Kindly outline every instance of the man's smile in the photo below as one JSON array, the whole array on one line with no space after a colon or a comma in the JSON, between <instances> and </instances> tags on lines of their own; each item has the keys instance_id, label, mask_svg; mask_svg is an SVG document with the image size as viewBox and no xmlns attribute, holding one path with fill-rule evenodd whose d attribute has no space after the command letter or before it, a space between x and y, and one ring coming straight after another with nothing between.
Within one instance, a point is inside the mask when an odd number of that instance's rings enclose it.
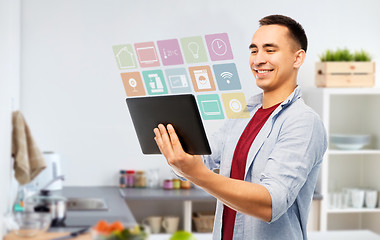
<instances>
[{"instance_id":1,"label":"man's smile","mask_svg":"<svg viewBox=\"0 0 380 240\"><path fill-rule=\"evenodd\" d=\"M263 70L253 69L258 73L265 73L273 71L273 69L267 70Z\"/></svg>"},{"instance_id":2,"label":"man's smile","mask_svg":"<svg viewBox=\"0 0 380 240\"><path fill-rule=\"evenodd\" d=\"M257 73L255 74L259 77L262 77L273 71L275 69L259 69L253 68L253 70Z\"/></svg>"}]
</instances>

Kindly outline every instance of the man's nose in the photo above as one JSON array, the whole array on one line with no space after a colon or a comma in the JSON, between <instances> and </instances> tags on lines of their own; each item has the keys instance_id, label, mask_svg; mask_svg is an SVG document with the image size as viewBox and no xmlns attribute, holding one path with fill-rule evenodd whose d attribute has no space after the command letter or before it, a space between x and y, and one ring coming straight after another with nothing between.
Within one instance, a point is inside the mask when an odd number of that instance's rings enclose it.
<instances>
[{"instance_id":1,"label":"man's nose","mask_svg":"<svg viewBox=\"0 0 380 240\"><path fill-rule=\"evenodd\" d=\"M266 63L267 61L265 55L262 51L258 51L260 52L257 52L254 58L254 61L253 62L255 66L259 66Z\"/></svg>"}]
</instances>

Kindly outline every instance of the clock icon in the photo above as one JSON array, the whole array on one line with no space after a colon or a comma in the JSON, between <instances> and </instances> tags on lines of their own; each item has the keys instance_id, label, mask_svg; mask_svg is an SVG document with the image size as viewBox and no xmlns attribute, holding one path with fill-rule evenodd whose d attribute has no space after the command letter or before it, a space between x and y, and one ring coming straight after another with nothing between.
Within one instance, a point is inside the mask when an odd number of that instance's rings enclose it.
<instances>
[{"instance_id":1,"label":"clock icon","mask_svg":"<svg viewBox=\"0 0 380 240\"><path fill-rule=\"evenodd\" d=\"M226 43L222 40L217 38L212 41L211 46L213 51L216 55L221 56L225 55L227 51L227 47Z\"/></svg>"}]
</instances>

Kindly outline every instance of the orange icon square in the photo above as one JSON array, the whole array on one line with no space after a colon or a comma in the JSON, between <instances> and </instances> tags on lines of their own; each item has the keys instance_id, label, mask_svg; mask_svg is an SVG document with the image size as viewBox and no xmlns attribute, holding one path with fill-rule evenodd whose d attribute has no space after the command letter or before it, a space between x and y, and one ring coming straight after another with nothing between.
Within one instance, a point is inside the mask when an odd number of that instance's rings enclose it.
<instances>
[{"instance_id":1,"label":"orange icon square","mask_svg":"<svg viewBox=\"0 0 380 240\"><path fill-rule=\"evenodd\" d=\"M198 66L194 67L189 67L189 71L194 89L197 92L215 91L216 89L215 84L210 67L211 66Z\"/></svg>"},{"instance_id":2,"label":"orange icon square","mask_svg":"<svg viewBox=\"0 0 380 240\"><path fill-rule=\"evenodd\" d=\"M126 73L121 73L121 76L125 91L127 95L127 96L131 97L132 96L142 96L146 95L146 94L141 76L139 72L124 72Z\"/></svg>"}]
</instances>

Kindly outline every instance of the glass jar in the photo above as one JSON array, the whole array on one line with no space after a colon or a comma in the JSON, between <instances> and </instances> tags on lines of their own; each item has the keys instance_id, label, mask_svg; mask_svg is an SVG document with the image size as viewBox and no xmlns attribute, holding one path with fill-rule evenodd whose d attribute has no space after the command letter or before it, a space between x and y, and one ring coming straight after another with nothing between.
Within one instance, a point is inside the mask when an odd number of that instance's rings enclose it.
<instances>
[{"instance_id":1,"label":"glass jar","mask_svg":"<svg viewBox=\"0 0 380 240\"><path fill-rule=\"evenodd\" d=\"M119 184L120 188L125 188L126 186L126 177L125 179L126 171L124 170L120 170Z\"/></svg>"},{"instance_id":2,"label":"glass jar","mask_svg":"<svg viewBox=\"0 0 380 240\"><path fill-rule=\"evenodd\" d=\"M174 179L172 180L173 184L173 189L180 189L180 180L178 179Z\"/></svg>"},{"instance_id":3,"label":"glass jar","mask_svg":"<svg viewBox=\"0 0 380 240\"><path fill-rule=\"evenodd\" d=\"M171 179L166 179L165 181L164 179L163 187L165 190L169 190L173 189L173 183Z\"/></svg>"},{"instance_id":4,"label":"glass jar","mask_svg":"<svg viewBox=\"0 0 380 240\"><path fill-rule=\"evenodd\" d=\"M129 188L133 188L135 184L135 171L133 170L127 170L126 172L125 179L126 187Z\"/></svg>"},{"instance_id":5,"label":"glass jar","mask_svg":"<svg viewBox=\"0 0 380 240\"><path fill-rule=\"evenodd\" d=\"M191 188L191 184L190 181L181 181L180 186L181 184L181 189L190 189Z\"/></svg>"},{"instance_id":6,"label":"glass jar","mask_svg":"<svg viewBox=\"0 0 380 240\"><path fill-rule=\"evenodd\" d=\"M160 183L159 182L159 169L149 169L147 172L147 187L152 188L158 188Z\"/></svg>"},{"instance_id":7,"label":"glass jar","mask_svg":"<svg viewBox=\"0 0 380 240\"><path fill-rule=\"evenodd\" d=\"M65 226L64 222L66 218L67 206L67 198L62 196L58 195L51 194L51 191L47 190L41 190L40 193L27 197L25 203L25 212L43 212L50 213L51 219L51 227L60 227Z\"/></svg>"},{"instance_id":8,"label":"glass jar","mask_svg":"<svg viewBox=\"0 0 380 240\"><path fill-rule=\"evenodd\" d=\"M140 188L145 188L146 186L146 176L145 171L138 171L136 172L135 181L135 187Z\"/></svg>"}]
</instances>

